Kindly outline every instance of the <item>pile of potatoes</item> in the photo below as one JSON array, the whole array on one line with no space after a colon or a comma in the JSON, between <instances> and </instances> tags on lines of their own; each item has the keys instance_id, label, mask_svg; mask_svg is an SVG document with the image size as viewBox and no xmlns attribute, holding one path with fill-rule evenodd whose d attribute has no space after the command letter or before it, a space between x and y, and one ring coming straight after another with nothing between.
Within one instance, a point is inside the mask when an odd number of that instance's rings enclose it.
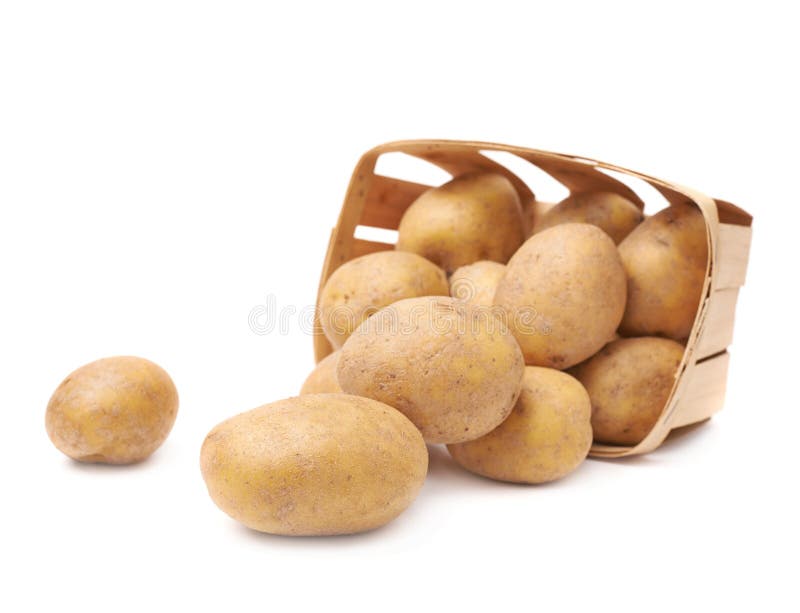
<instances>
[{"instance_id":1,"label":"pile of potatoes","mask_svg":"<svg viewBox=\"0 0 800 613\"><path fill-rule=\"evenodd\" d=\"M632 446L646 438L667 403L701 299L708 263L706 224L698 208L677 204L646 218L634 203L614 193L575 193L548 210L528 232L518 193L503 175L472 172L425 192L407 209L399 225L396 249L364 255L342 265L329 276L319 296L319 314L323 332L334 349L305 380L299 396L268 404L226 420L210 431L201 448L201 469L211 498L223 511L250 528L274 534L311 535L354 533L379 527L406 510L421 489L427 472L428 444L445 444L454 461L468 471L495 480L536 485L567 476L585 460L593 442ZM90 365L64 381L48 406L48 431L58 447L76 459L124 463L145 457L161 443L173 422L178 400L170 379L153 364L120 357L113 365ZM109 410L98 408L105 392L93 391L109 377L133 396ZM84 406L93 406L100 422L90 425ZM129 428L127 439L115 431Z\"/></svg>"}]
</instances>

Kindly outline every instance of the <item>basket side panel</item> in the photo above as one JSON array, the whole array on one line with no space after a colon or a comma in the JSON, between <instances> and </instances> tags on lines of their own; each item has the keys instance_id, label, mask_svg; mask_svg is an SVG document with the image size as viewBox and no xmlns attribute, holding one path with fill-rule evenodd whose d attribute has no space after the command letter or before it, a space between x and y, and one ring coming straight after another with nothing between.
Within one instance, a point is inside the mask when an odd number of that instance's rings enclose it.
<instances>
[{"instance_id":1,"label":"basket side panel","mask_svg":"<svg viewBox=\"0 0 800 613\"><path fill-rule=\"evenodd\" d=\"M707 419L723 407L728 368L729 364L729 354L726 352L697 363L689 375L689 380L684 392L679 400L681 409L680 413L676 414L670 426L674 428L684 426Z\"/></svg>"}]
</instances>

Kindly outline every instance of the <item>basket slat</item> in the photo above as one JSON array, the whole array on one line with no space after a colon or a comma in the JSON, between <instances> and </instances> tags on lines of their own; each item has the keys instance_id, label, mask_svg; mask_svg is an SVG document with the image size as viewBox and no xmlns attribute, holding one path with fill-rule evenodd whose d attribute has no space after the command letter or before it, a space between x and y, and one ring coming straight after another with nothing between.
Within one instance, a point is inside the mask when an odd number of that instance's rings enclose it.
<instances>
[{"instance_id":1,"label":"basket slat","mask_svg":"<svg viewBox=\"0 0 800 613\"><path fill-rule=\"evenodd\" d=\"M696 349L698 360L718 353L726 349L732 341L733 335L735 311L739 288L727 288L714 291L714 298L710 303L705 325Z\"/></svg>"},{"instance_id":2,"label":"basket slat","mask_svg":"<svg viewBox=\"0 0 800 613\"><path fill-rule=\"evenodd\" d=\"M362 225L387 229L396 229L404 213L410 204L425 191L431 188L430 186L379 175L375 175L370 188L359 223Z\"/></svg>"},{"instance_id":3,"label":"basket slat","mask_svg":"<svg viewBox=\"0 0 800 613\"><path fill-rule=\"evenodd\" d=\"M727 351L716 356L697 363L688 375L689 379L686 389L679 399L681 410L675 417L670 425L674 428L680 427L708 419L723 407L730 355Z\"/></svg>"}]
</instances>

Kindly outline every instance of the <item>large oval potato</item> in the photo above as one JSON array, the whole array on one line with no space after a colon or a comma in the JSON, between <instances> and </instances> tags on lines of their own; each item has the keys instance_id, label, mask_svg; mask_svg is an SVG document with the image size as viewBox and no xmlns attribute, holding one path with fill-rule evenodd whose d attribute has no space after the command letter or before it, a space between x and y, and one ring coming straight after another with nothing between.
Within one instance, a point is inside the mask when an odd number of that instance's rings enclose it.
<instances>
[{"instance_id":1,"label":"large oval potato","mask_svg":"<svg viewBox=\"0 0 800 613\"><path fill-rule=\"evenodd\" d=\"M476 438L492 430L508 416L519 393L524 366L523 359L517 343L499 319L488 312L450 298L430 297L404 300L384 309L366 321L348 339L341 351L337 373L339 382L345 392L373 398L393 406L402 412L419 428L428 443L455 443Z\"/></svg>"},{"instance_id":2,"label":"large oval potato","mask_svg":"<svg viewBox=\"0 0 800 613\"><path fill-rule=\"evenodd\" d=\"M361 322L380 309L404 298L434 295L448 296L449 288L446 276L442 270L424 258L412 253L396 251L383 251L359 257L345 263L335 270L324 285L320 295L320 320L324 333L333 346L338 349Z\"/></svg>"},{"instance_id":3,"label":"large oval potato","mask_svg":"<svg viewBox=\"0 0 800 613\"><path fill-rule=\"evenodd\" d=\"M337 379L336 372L340 351L335 351L322 359L308 376L302 386L300 393L301 395L323 393L341 393L342 391Z\"/></svg>"},{"instance_id":4,"label":"large oval potato","mask_svg":"<svg viewBox=\"0 0 800 613\"><path fill-rule=\"evenodd\" d=\"M448 274L460 267L481 260L489 260L505 263L524 241L524 224L519 196L510 181L502 175L489 173L469 173L458 177L443 185L426 191L406 210L399 224L397 250L417 253L443 268Z\"/></svg>"},{"instance_id":5,"label":"large oval potato","mask_svg":"<svg viewBox=\"0 0 800 613\"><path fill-rule=\"evenodd\" d=\"M628 300L620 331L623 336L665 336L681 341L688 338L699 308L708 262L707 230L702 213L693 205L675 205L663 210L644 221L619 245L619 251L628 276Z\"/></svg>"},{"instance_id":6,"label":"large oval potato","mask_svg":"<svg viewBox=\"0 0 800 613\"><path fill-rule=\"evenodd\" d=\"M478 306L488 308L492 306L496 288L506 269L504 265L493 261L483 260L461 267L454 271L449 280L451 297Z\"/></svg>"},{"instance_id":7,"label":"large oval potato","mask_svg":"<svg viewBox=\"0 0 800 613\"><path fill-rule=\"evenodd\" d=\"M419 431L398 411L374 400L341 394L312 394L271 403L228 419L211 430L201 448L201 470L211 498L219 508L238 521L255 530L281 535L329 535L361 532L382 526L404 511L418 494L427 473L427 450Z\"/></svg>"},{"instance_id":8,"label":"large oval potato","mask_svg":"<svg viewBox=\"0 0 800 613\"><path fill-rule=\"evenodd\" d=\"M666 403L675 381L678 367L683 357L684 347L673 340L654 337L641 337L616 340L610 343L597 354L571 371L587 390L592 403L592 425L596 441L611 444L636 445L651 431Z\"/></svg>"},{"instance_id":9,"label":"large oval potato","mask_svg":"<svg viewBox=\"0 0 800 613\"><path fill-rule=\"evenodd\" d=\"M611 237L615 244L619 244L644 218L644 214L633 202L618 194L611 192L579 192L569 196L547 211L539 221L533 231L537 232L564 223L586 223L599 227Z\"/></svg>"},{"instance_id":10,"label":"large oval potato","mask_svg":"<svg viewBox=\"0 0 800 613\"><path fill-rule=\"evenodd\" d=\"M448 446L448 450L456 462L471 472L497 480L524 483L542 483L561 478L576 469L586 458L592 443L591 405L588 393L575 378L558 370L527 366L525 370L521 392L513 411L496 429L475 440Z\"/></svg>"},{"instance_id":11,"label":"large oval potato","mask_svg":"<svg viewBox=\"0 0 800 613\"><path fill-rule=\"evenodd\" d=\"M502 309L502 316L521 346L527 364L565 369L591 356L612 338L624 312L626 296L626 276L617 250L612 240L599 228L586 224L567 223L555 226L532 236L511 259L495 293L494 304Z\"/></svg>"},{"instance_id":12,"label":"large oval potato","mask_svg":"<svg viewBox=\"0 0 800 613\"><path fill-rule=\"evenodd\" d=\"M78 461L114 464L127 464L139 461L151 455L166 439L176 419L178 408L178 393L170 377L161 367L143 358L127 356L100 359L85 365L71 373L53 393L46 410L46 430L53 444L66 455Z\"/></svg>"}]
</instances>

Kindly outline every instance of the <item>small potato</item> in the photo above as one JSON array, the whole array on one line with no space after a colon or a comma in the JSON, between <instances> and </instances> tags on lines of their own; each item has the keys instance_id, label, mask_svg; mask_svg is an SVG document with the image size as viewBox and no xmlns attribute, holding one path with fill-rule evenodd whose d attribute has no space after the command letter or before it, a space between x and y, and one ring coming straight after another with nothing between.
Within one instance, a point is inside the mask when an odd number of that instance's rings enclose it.
<instances>
[{"instance_id":1,"label":"small potato","mask_svg":"<svg viewBox=\"0 0 800 613\"><path fill-rule=\"evenodd\" d=\"M524 224L519 196L510 181L501 175L488 173L470 173L458 177L443 185L426 191L406 210L399 224L397 249L419 254L443 268L448 274L460 267L481 260L489 260L505 263L524 241Z\"/></svg>"},{"instance_id":2,"label":"small potato","mask_svg":"<svg viewBox=\"0 0 800 613\"><path fill-rule=\"evenodd\" d=\"M450 297L478 306L488 308L492 306L496 288L505 271L506 267L501 263L483 260L459 268L450 276Z\"/></svg>"},{"instance_id":3,"label":"small potato","mask_svg":"<svg viewBox=\"0 0 800 613\"><path fill-rule=\"evenodd\" d=\"M637 227L619 246L619 252L626 270L628 279L628 301L619 332L624 336L664 336L681 341L688 338L699 308L708 262L707 231L702 213L694 205L680 205L667 208L650 217Z\"/></svg>"},{"instance_id":4,"label":"small potato","mask_svg":"<svg viewBox=\"0 0 800 613\"><path fill-rule=\"evenodd\" d=\"M564 223L586 223L599 227L611 237L615 244L619 244L644 218L643 212L628 199L618 194L610 192L583 192L572 194L547 211L533 230L537 232Z\"/></svg>"},{"instance_id":5,"label":"small potato","mask_svg":"<svg viewBox=\"0 0 800 613\"><path fill-rule=\"evenodd\" d=\"M428 458L426 446L418 430L399 411L374 400L341 394L311 394L271 403L233 417L214 427L204 441L201 451L201 470L211 498L220 509L238 521L255 530L282 535L331 535L361 532L382 526L398 516L416 497L426 476Z\"/></svg>"},{"instance_id":6,"label":"small potato","mask_svg":"<svg viewBox=\"0 0 800 613\"><path fill-rule=\"evenodd\" d=\"M592 225L569 223L555 226L532 236L511 259L495 293L494 304L501 309L503 318L520 344L527 364L544 366L563 370L591 356L613 337L624 311L626 296L626 277L618 252L612 240L600 229Z\"/></svg>"},{"instance_id":7,"label":"small potato","mask_svg":"<svg viewBox=\"0 0 800 613\"><path fill-rule=\"evenodd\" d=\"M419 428L428 443L454 443L477 438L497 427L510 414L519 393L524 366L523 358L517 343L499 319L488 312L450 298L429 297L404 300L384 309L363 323L347 341L341 351L337 373L339 382L345 392L376 399L400 410Z\"/></svg>"},{"instance_id":8,"label":"small potato","mask_svg":"<svg viewBox=\"0 0 800 613\"><path fill-rule=\"evenodd\" d=\"M114 464L128 464L148 458L163 442L173 426L178 410L178 395L174 384L168 374L156 364L145 359L136 357L112 357L98 360L83 366L70 374L53 393L46 410L46 430L53 444L66 455L78 461Z\"/></svg>"},{"instance_id":9,"label":"small potato","mask_svg":"<svg viewBox=\"0 0 800 613\"><path fill-rule=\"evenodd\" d=\"M448 446L448 450L456 462L471 472L497 480L522 483L542 483L559 479L576 469L585 459L592 444L591 405L587 392L579 382L568 374L553 369L527 366L525 370L521 394L510 416L494 430L479 439Z\"/></svg>"},{"instance_id":10,"label":"small potato","mask_svg":"<svg viewBox=\"0 0 800 613\"><path fill-rule=\"evenodd\" d=\"M303 384L300 393L301 395L323 393L341 393L342 391L336 376L336 369L339 358L339 351L335 351L327 356L319 362L315 368L309 375Z\"/></svg>"},{"instance_id":11,"label":"small potato","mask_svg":"<svg viewBox=\"0 0 800 613\"><path fill-rule=\"evenodd\" d=\"M434 295L446 296L450 293L446 276L442 270L421 256L411 253L395 251L383 251L362 256L345 263L335 270L324 285L320 297L320 319L324 333L335 349L339 349L355 328L371 315L380 309L404 298Z\"/></svg>"},{"instance_id":12,"label":"small potato","mask_svg":"<svg viewBox=\"0 0 800 613\"><path fill-rule=\"evenodd\" d=\"M666 403L674 383L678 367L683 357L684 346L672 340L653 337L641 337L616 340L610 343L597 354L571 371L587 389L592 403L592 425L596 441L609 444L636 445L651 431Z\"/></svg>"}]
</instances>

